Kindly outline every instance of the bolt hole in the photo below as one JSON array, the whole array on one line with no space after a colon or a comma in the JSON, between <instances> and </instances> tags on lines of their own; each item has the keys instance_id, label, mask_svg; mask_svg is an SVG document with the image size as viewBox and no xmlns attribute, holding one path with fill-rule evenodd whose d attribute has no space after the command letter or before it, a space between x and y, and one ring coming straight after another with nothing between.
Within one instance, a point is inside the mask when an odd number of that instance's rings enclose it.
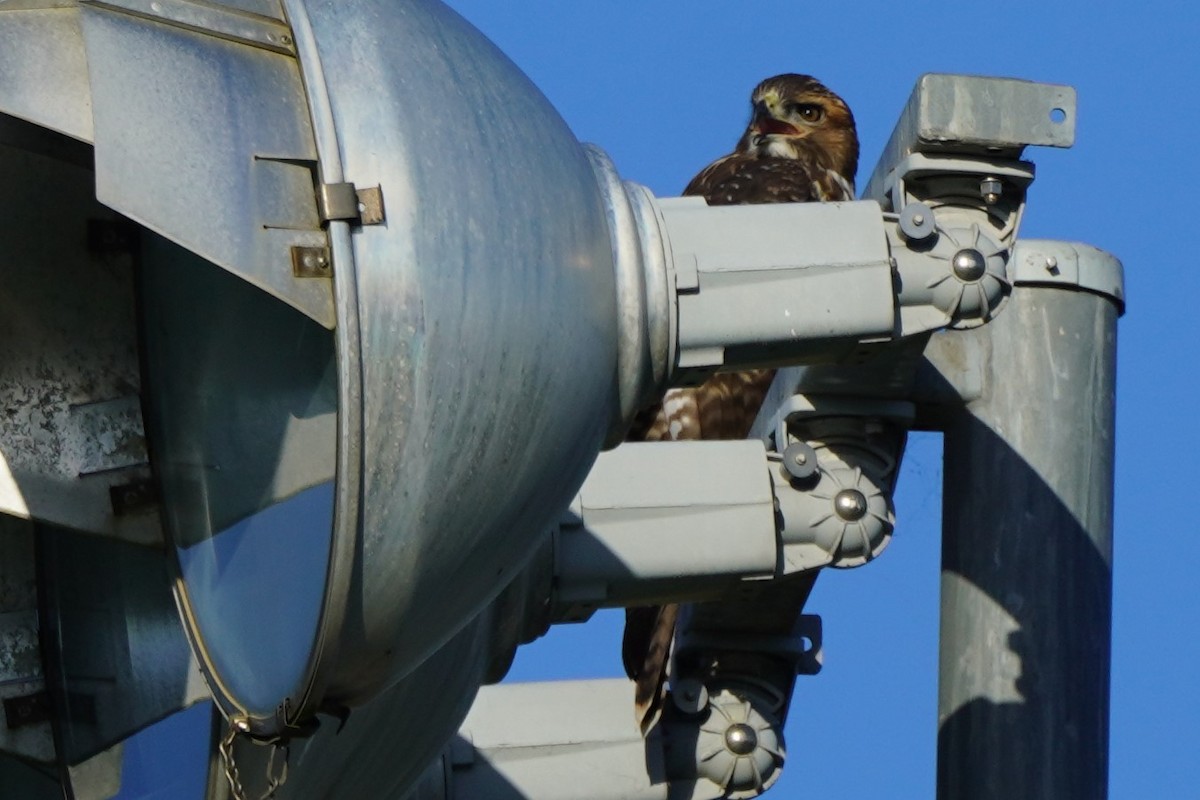
<instances>
[{"instance_id":1,"label":"bolt hole","mask_svg":"<svg viewBox=\"0 0 1200 800\"><path fill-rule=\"evenodd\" d=\"M1066 118L1066 110L1056 107L1051 109L1049 116L1052 123L1057 124L1061 124L1065 122Z\"/></svg>"}]
</instances>

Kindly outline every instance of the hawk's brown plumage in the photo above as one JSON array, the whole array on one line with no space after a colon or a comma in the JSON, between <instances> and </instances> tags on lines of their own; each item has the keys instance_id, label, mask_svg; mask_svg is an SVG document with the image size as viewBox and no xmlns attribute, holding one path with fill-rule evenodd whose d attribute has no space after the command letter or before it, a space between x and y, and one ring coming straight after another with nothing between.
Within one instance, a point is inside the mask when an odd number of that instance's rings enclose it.
<instances>
[{"instance_id":1,"label":"hawk's brown plumage","mask_svg":"<svg viewBox=\"0 0 1200 800\"><path fill-rule=\"evenodd\" d=\"M859 146L852 114L845 102L810 75L784 74L762 81L751 94L752 119L733 152L707 166L688 185L683 194L703 196L710 205L853 200ZM747 436L775 373L771 369L716 374L694 389L670 389L661 402L639 414L628 437L631 442L697 439L738 439ZM628 609L622 656L627 673L636 681L636 711L643 734L653 726L661 709L678 607L674 605Z\"/></svg>"}]
</instances>

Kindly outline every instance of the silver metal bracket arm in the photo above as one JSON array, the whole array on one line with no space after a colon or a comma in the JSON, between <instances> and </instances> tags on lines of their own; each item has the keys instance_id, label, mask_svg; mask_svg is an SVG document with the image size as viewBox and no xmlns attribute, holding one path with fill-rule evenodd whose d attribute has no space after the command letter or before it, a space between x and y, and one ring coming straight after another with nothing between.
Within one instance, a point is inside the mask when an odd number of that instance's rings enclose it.
<instances>
[{"instance_id":1,"label":"silver metal bracket arm","mask_svg":"<svg viewBox=\"0 0 1200 800\"><path fill-rule=\"evenodd\" d=\"M768 452L759 440L630 444L601 455L554 537L554 591L552 617L559 622L582 621L600 607L619 607L671 601L701 601L729 595L743 582L779 578L828 566L854 567L875 558L889 542L894 524L891 493L895 455L844 429L846 420L831 422L827 437L792 444L782 453Z\"/></svg>"},{"instance_id":2,"label":"silver metal bracket arm","mask_svg":"<svg viewBox=\"0 0 1200 800\"><path fill-rule=\"evenodd\" d=\"M914 201L907 216L884 212L877 201L709 207L702 198L656 198L640 185L621 181L602 152L594 148L589 151L608 212L616 274L620 344L618 366L621 419L615 421L609 445L616 445L632 415L673 386L695 384L716 370L766 366L849 363L858 357L863 347L953 326L974 326L990 319L1009 290L1008 262L1023 198L999 224L988 223L988 214L966 204L927 205ZM929 167L932 175L962 176L958 160ZM1017 186L1022 167L1016 166L1009 177Z\"/></svg>"}]
</instances>

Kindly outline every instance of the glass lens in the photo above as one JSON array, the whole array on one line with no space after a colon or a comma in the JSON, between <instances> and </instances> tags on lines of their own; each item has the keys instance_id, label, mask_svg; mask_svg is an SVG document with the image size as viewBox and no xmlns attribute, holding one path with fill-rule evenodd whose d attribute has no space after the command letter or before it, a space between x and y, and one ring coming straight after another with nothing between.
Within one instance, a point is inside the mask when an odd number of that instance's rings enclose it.
<instances>
[{"instance_id":1,"label":"glass lens","mask_svg":"<svg viewBox=\"0 0 1200 800\"><path fill-rule=\"evenodd\" d=\"M160 482L165 522L182 570L185 596L205 658L232 699L252 715L271 715L284 699L302 692L320 617L332 537L336 440L337 389L333 333L259 289L159 237L147 233L141 278L147 372L143 379L149 401L147 424L154 467Z\"/></svg>"}]
</instances>

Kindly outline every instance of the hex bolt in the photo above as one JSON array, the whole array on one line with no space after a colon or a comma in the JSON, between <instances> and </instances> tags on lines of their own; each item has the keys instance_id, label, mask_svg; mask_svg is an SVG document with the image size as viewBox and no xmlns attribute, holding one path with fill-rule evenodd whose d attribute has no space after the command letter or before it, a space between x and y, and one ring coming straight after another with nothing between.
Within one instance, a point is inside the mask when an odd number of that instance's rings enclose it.
<instances>
[{"instance_id":1,"label":"hex bolt","mask_svg":"<svg viewBox=\"0 0 1200 800\"><path fill-rule=\"evenodd\" d=\"M1001 196L1003 191L1003 185L1000 179L993 177L985 177L980 184L980 192L987 205L995 204Z\"/></svg>"}]
</instances>

